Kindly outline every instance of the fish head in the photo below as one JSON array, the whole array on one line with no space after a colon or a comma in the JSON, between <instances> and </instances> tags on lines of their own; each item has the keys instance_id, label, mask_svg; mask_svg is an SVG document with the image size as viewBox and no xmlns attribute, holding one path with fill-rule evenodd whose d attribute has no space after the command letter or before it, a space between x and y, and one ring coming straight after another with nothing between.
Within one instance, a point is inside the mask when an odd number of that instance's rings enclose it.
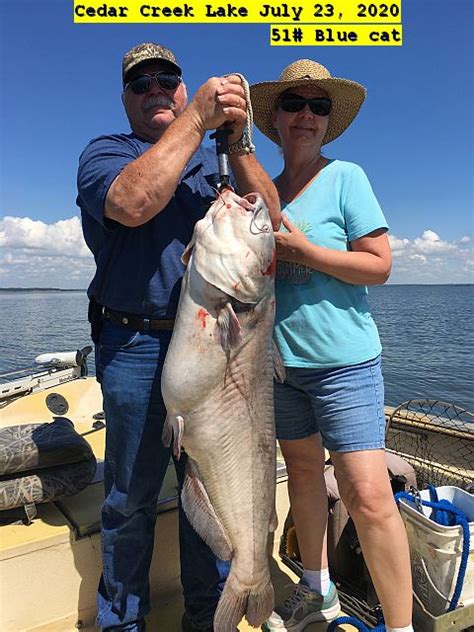
<instances>
[{"instance_id":1,"label":"fish head","mask_svg":"<svg viewBox=\"0 0 474 632\"><path fill-rule=\"evenodd\" d=\"M192 264L206 281L226 294L243 303L258 303L264 295L273 291L276 262L275 243L270 216L262 196L257 193L251 193L241 198L231 188L221 191L204 218L196 224L193 237L183 256L183 260L189 259L192 251Z\"/></svg>"},{"instance_id":2,"label":"fish head","mask_svg":"<svg viewBox=\"0 0 474 632\"><path fill-rule=\"evenodd\" d=\"M232 189L228 188L221 192L218 198L209 210L202 227L204 233L202 237L210 247L210 239L216 245L225 242L230 246L229 253L234 248L237 255L241 254L239 250L246 246L258 257L265 258L274 247L273 231L269 213L262 196L258 193L250 193L243 197L238 196Z\"/></svg>"}]
</instances>

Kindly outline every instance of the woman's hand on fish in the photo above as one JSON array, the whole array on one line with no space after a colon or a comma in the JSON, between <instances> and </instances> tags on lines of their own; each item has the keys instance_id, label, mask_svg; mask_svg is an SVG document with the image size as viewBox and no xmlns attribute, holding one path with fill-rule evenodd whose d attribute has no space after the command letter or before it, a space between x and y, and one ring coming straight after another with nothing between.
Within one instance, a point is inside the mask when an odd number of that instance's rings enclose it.
<instances>
[{"instance_id":1,"label":"woman's hand on fish","mask_svg":"<svg viewBox=\"0 0 474 632\"><path fill-rule=\"evenodd\" d=\"M283 232L279 231L274 233L276 245L276 254L278 260L296 263L301 263L307 252L310 243L302 231L297 228L288 218L285 214L282 214L282 223L288 232Z\"/></svg>"},{"instance_id":2,"label":"woman's hand on fish","mask_svg":"<svg viewBox=\"0 0 474 632\"><path fill-rule=\"evenodd\" d=\"M228 122L233 132L229 137L229 144L238 141L241 137L246 123L247 111L247 104L243 87L239 75L231 75L227 77L212 77L204 84L199 89L187 108L196 118L197 123L203 132L207 130L216 129Z\"/></svg>"}]
</instances>

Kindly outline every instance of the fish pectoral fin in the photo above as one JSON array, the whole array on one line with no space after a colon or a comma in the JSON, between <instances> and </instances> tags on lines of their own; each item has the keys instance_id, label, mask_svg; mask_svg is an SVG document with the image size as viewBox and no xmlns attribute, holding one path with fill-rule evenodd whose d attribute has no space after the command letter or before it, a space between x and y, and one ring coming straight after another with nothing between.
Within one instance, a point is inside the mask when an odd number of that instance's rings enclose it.
<instances>
[{"instance_id":1,"label":"fish pectoral fin","mask_svg":"<svg viewBox=\"0 0 474 632\"><path fill-rule=\"evenodd\" d=\"M200 537L207 543L217 557L223 560L227 560L231 559L233 550L231 543L221 522L213 508L208 495L200 478L197 466L194 460L188 457L185 480L181 494L182 505L188 519L191 524Z\"/></svg>"},{"instance_id":2,"label":"fish pectoral fin","mask_svg":"<svg viewBox=\"0 0 474 632\"><path fill-rule=\"evenodd\" d=\"M162 434L162 442L167 448L173 443L172 451L175 457L179 459L181 451L181 447L184 430L184 418L180 415L172 415L168 414L165 421Z\"/></svg>"},{"instance_id":3,"label":"fish pectoral fin","mask_svg":"<svg viewBox=\"0 0 474 632\"><path fill-rule=\"evenodd\" d=\"M271 519L270 517L269 532L273 534L276 530L278 526L278 519L275 505L272 510Z\"/></svg>"},{"instance_id":4,"label":"fish pectoral fin","mask_svg":"<svg viewBox=\"0 0 474 632\"><path fill-rule=\"evenodd\" d=\"M286 376L286 372L284 364L279 351L274 341L272 339L272 355L273 363L274 377L278 383L284 383Z\"/></svg>"},{"instance_id":5,"label":"fish pectoral fin","mask_svg":"<svg viewBox=\"0 0 474 632\"><path fill-rule=\"evenodd\" d=\"M190 258L196 242L196 238L195 233L194 233L191 240L187 245L184 250L181 256L181 260L184 265L187 266L189 262Z\"/></svg>"},{"instance_id":6,"label":"fish pectoral fin","mask_svg":"<svg viewBox=\"0 0 474 632\"><path fill-rule=\"evenodd\" d=\"M218 336L223 350L227 352L238 345L241 339L241 328L240 323L230 302L231 301L227 301L220 310L217 319Z\"/></svg>"}]
</instances>

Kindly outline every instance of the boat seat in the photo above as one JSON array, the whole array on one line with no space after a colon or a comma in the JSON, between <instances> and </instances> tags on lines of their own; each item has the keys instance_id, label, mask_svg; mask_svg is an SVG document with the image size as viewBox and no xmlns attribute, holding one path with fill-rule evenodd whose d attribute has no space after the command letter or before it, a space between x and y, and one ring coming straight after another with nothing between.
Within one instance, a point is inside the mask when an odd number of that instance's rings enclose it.
<instances>
[{"instance_id":1,"label":"boat seat","mask_svg":"<svg viewBox=\"0 0 474 632\"><path fill-rule=\"evenodd\" d=\"M55 502L56 506L69 522L74 532L76 538L87 536L91 535L100 531L100 510L104 499L103 482L97 482L90 485L85 489L75 495Z\"/></svg>"},{"instance_id":2,"label":"boat seat","mask_svg":"<svg viewBox=\"0 0 474 632\"><path fill-rule=\"evenodd\" d=\"M54 421L45 423L12 425L0 429L0 510L10 510L20 507L24 507L28 524L37 514L36 504L46 503L78 492L86 487L93 479L96 468L96 458L88 442L76 431L72 422L67 417L55 417Z\"/></svg>"},{"instance_id":3,"label":"boat seat","mask_svg":"<svg viewBox=\"0 0 474 632\"><path fill-rule=\"evenodd\" d=\"M104 499L103 474L103 465L101 461L98 465L98 472L94 480L87 488L72 496L56 501L55 505L67 519L73 530L76 538L89 536L100 531L100 517L101 509ZM177 507L177 484L174 466L170 461L158 502L157 510L158 514Z\"/></svg>"}]
</instances>

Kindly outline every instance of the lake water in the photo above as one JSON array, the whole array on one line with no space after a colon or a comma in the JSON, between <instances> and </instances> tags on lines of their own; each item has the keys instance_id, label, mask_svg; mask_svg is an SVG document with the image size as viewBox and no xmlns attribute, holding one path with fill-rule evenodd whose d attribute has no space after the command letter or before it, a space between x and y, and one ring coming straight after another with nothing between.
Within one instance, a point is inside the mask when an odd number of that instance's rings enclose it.
<instances>
[{"instance_id":1,"label":"lake water","mask_svg":"<svg viewBox=\"0 0 474 632\"><path fill-rule=\"evenodd\" d=\"M474 412L474 285L441 285L435 286L387 285L370 289L370 301L374 317L378 325L383 347L383 368L386 390L386 404L395 406L411 398L433 398L455 403ZM48 351L71 351L89 344L89 326L87 322L87 298L85 292L63 292L45 291L7 292L0 290L0 337L2 350L0 356L0 373L31 365L35 356ZM90 373L94 372L93 361L89 361Z\"/></svg>"}]
</instances>

